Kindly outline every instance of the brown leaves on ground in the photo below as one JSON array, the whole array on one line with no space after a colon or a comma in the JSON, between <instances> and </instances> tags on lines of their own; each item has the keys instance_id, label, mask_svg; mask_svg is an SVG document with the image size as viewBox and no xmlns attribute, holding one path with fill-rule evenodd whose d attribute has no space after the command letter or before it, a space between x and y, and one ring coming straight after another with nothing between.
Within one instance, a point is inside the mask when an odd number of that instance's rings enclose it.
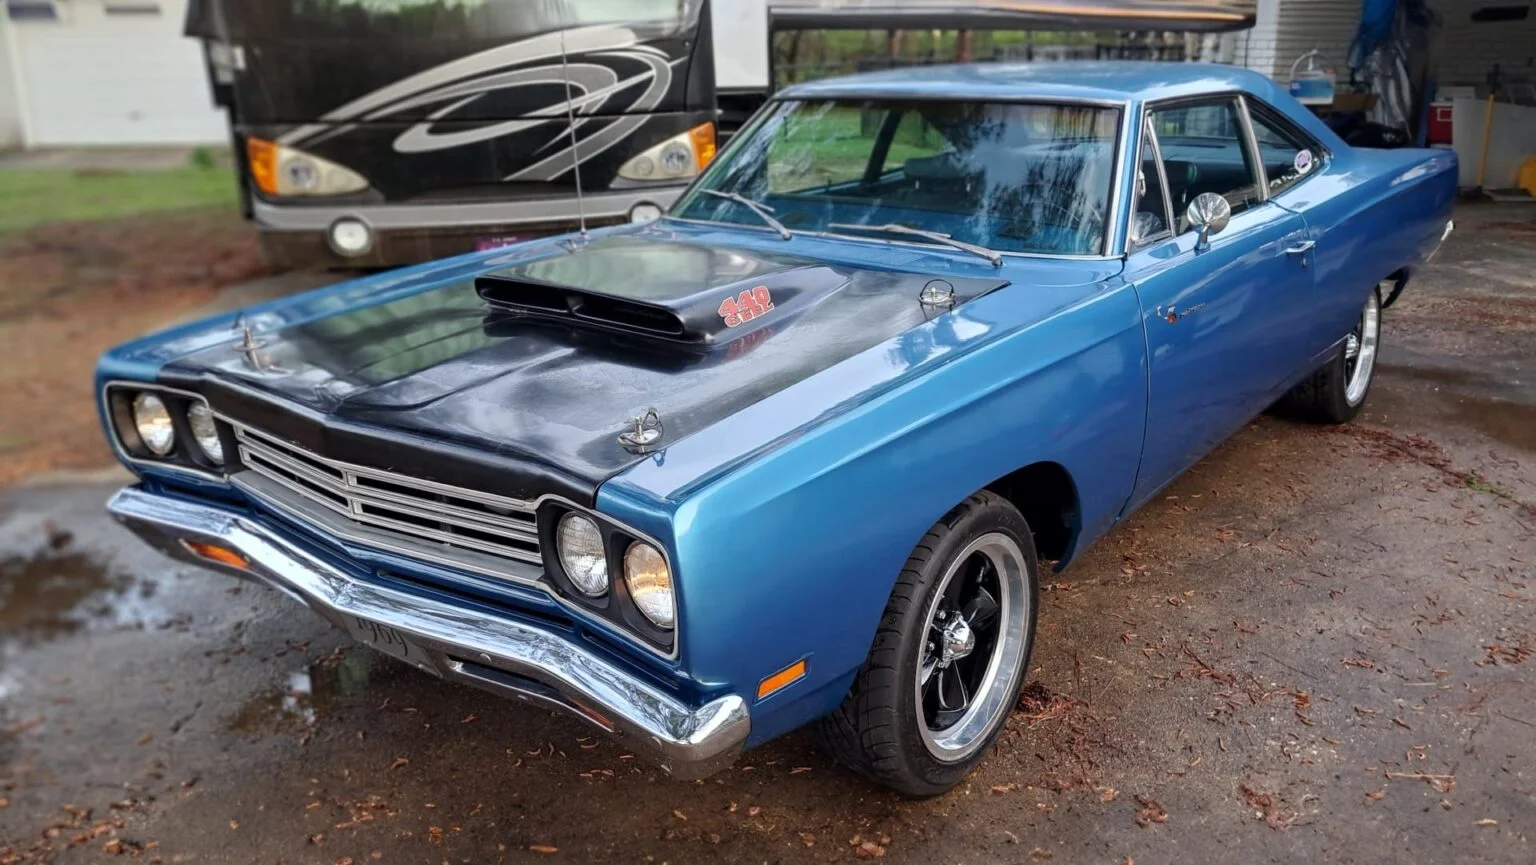
<instances>
[{"instance_id":1,"label":"brown leaves on ground","mask_svg":"<svg viewBox=\"0 0 1536 865\"><path fill-rule=\"evenodd\" d=\"M1240 784L1237 790L1240 800L1253 809L1257 818L1262 820L1271 828L1278 831L1290 828L1295 819L1295 815L1282 810L1277 797L1254 789L1245 784Z\"/></svg>"},{"instance_id":2,"label":"brown leaves on ground","mask_svg":"<svg viewBox=\"0 0 1536 865\"><path fill-rule=\"evenodd\" d=\"M7 364L0 371L0 403L9 409L0 418L0 486L43 470L100 468L112 462L96 417L92 378L97 357L105 348L174 323L213 299L217 289L265 273L255 233L233 209L218 209L108 221L49 225L0 238L0 344L7 346Z\"/></svg>"},{"instance_id":3,"label":"brown leaves on ground","mask_svg":"<svg viewBox=\"0 0 1536 865\"><path fill-rule=\"evenodd\" d=\"M1168 814L1165 808L1156 800L1137 794L1135 800L1139 807L1135 817L1137 823L1144 827L1154 823L1162 824L1167 822Z\"/></svg>"},{"instance_id":4,"label":"brown leaves on ground","mask_svg":"<svg viewBox=\"0 0 1536 865\"><path fill-rule=\"evenodd\" d=\"M882 858L886 853L886 848L891 839L888 835L881 834L876 838L866 838L861 835L856 835L850 840L850 844L854 849L857 858Z\"/></svg>"}]
</instances>

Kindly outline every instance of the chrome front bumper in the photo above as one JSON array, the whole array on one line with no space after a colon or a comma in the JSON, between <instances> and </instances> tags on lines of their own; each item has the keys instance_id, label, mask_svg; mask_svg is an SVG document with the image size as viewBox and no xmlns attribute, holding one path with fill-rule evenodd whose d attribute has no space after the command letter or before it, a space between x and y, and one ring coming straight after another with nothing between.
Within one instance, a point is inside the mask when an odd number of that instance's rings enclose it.
<instances>
[{"instance_id":1,"label":"chrome front bumper","mask_svg":"<svg viewBox=\"0 0 1536 865\"><path fill-rule=\"evenodd\" d=\"M751 728L747 706L740 696L728 694L695 709L578 645L513 619L490 616L359 581L237 512L210 504L194 503L129 487L115 494L106 507L117 520L154 547L177 559L220 570L276 588L343 628L369 623L394 629L425 652L417 666L443 678L529 701L564 708L613 734L682 779L701 778L729 765L740 752ZM250 563L247 569L217 564L190 551L182 541L210 543L236 553Z\"/></svg>"}]
</instances>

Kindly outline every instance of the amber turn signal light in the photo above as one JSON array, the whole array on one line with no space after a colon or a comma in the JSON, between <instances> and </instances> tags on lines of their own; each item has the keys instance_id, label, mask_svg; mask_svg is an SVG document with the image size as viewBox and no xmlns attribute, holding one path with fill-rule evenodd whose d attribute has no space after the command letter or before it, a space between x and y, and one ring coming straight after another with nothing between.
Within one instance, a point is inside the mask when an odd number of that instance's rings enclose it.
<instances>
[{"instance_id":1,"label":"amber turn signal light","mask_svg":"<svg viewBox=\"0 0 1536 865\"><path fill-rule=\"evenodd\" d=\"M220 564L242 570L248 570L249 562L241 555L223 547L205 542L181 538L180 543L182 547L192 554L204 559Z\"/></svg>"},{"instance_id":2,"label":"amber turn signal light","mask_svg":"<svg viewBox=\"0 0 1536 865\"><path fill-rule=\"evenodd\" d=\"M757 699L761 700L797 681L804 677L807 671L807 659L802 659L780 671L766 678L760 683L757 693Z\"/></svg>"},{"instance_id":3,"label":"amber turn signal light","mask_svg":"<svg viewBox=\"0 0 1536 865\"><path fill-rule=\"evenodd\" d=\"M689 137L694 153L696 165L700 171L709 164L716 155L717 150L715 125L711 122L698 125L689 130Z\"/></svg>"},{"instance_id":4,"label":"amber turn signal light","mask_svg":"<svg viewBox=\"0 0 1536 865\"><path fill-rule=\"evenodd\" d=\"M277 177L278 145L273 142L257 138L247 138L246 146L250 176L258 188L263 192L270 195L276 195L278 186Z\"/></svg>"}]
</instances>

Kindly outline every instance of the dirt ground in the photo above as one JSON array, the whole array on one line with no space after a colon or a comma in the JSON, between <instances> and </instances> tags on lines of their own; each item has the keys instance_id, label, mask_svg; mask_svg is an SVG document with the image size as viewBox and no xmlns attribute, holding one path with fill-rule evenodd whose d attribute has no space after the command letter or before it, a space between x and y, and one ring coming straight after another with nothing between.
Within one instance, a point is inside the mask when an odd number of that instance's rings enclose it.
<instances>
[{"instance_id":1,"label":"dirt ground","mask_svg":"<svg viewBox=\"0 0 1536 865\"><path fill-rule=\"evenodd\" d=\"M111 456L95 422L92 377L97 357L110 346L189 316L214 300L221 287L248 280L266 272L254 234L238 214L229 208L121 220L55 224L0 237L0 344L6 345L6 362L0 372L0 485L47 470L88 468L110 464Z\"/></svg>"},{"instance_id":2,"label":"dirt ground","mask_svg":"<svg viewBox=\"0 0 1536 865\"><path fill-rule=\"evenodd\" d=\"M911 863L1536 862L1536 584L1536 209L1476 207L1458 213L1458 234L1385 319L1385 351L1362 423L1330 430L1266 416L1248 426L1046 587L1031 677L1003 740L966 784L932 801L905 801L838 771L800 733L748 754L735 768L702 783L676 783L571 718L502 701L375 657L273 593L157 559L102 515L107 485L38 485L0 494L0 852L0 862L93 862L117 854L144 861L241 863L832 862L869 858Z\"/></svg>"}]
</instances>

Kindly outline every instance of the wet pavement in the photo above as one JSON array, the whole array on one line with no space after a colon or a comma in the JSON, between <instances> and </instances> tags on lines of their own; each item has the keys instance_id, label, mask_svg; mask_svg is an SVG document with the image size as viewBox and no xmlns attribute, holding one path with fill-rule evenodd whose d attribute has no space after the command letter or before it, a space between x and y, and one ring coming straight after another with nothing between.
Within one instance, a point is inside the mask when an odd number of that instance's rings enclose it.
<instances>
[{"instance_id":1,"label":"wet pavement","mask_svg":"<svg viewBox=\"0 0 1536 865\"><path fill-rule=\"evenodd\" d=\"M1267 416L1252 423L1046 587L1031 678L1002 742L966 784L932 801L908 802L836 770L801 733L749 754L734 769L701 783L675 783L575 720L447 684L370 653L276 594L166 561L130 540L100 510L109 484L40 485L0 493L0 852L0 862L89 862L114 853L167 862L286 863L604 861L842 861L864 857L901 862L1536 862L1536 584L1536 209L1478 207L1458 214L1459 233L1387 317L1381 367L1362 423L1332 430Z\"/></svg>"}]
</instances>

